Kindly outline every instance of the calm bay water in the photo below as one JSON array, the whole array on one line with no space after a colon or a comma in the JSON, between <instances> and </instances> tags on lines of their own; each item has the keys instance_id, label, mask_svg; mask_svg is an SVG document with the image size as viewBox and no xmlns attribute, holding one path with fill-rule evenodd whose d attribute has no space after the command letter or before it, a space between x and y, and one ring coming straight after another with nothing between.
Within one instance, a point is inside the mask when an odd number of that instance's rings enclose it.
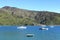
<instances>
[{"instance_id":1,"label":"calm bay water","mask_svg":"<svg viewBox=\"0 0 60 40\"><path fill-rule=\"evenodd\" d=\"M27 29L17 29L18 26L0 26L0 40L60 40L60 26L54 26L53 28L46 26L46 27L50 28L47 30L39 30L40 27L38 26L27 26ZM26 34L34 34L34 36L32 37L26 37Z\"/></svg>"}]
</instances>

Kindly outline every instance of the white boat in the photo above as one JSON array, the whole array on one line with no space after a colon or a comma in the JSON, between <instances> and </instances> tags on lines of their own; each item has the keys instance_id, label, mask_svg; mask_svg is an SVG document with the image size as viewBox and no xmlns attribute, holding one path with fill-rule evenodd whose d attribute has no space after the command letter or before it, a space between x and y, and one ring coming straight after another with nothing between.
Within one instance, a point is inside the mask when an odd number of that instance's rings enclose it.
<instances>
[{"instance_id":1,"label":"white boat","mask_svg":"<svg viewBox=\"0 0 60 40\"><path fill-rule=\"evenodd\" d=\"M39 28L39 30L48 30L48 28L46 28L42 27L44 28Z\"/></svg>"},{"instance_id":2,"label":"white boat","mask_svg":"<svg viewBox=\"0 0 60 40\"><path fill-rule=\"evenodd\" d=\"M27 27L23 26L19 26L21 27L17 27L17 29L27 29Z\"/></svg>"}]
</instances>

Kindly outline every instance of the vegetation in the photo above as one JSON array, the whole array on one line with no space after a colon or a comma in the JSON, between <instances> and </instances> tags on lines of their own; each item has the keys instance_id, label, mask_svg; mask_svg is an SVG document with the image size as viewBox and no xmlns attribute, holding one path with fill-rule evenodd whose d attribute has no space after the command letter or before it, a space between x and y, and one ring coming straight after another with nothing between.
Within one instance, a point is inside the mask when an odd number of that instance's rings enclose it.
<instances>
[{"instance_id":1,"label":"vegetation","mask_svg":"<svg viewBox=\"0 0 60 40\"><path fill-rule=\"evenodd\" d=\"M60 14L58 13L45 11L31 11L17 8L13 7L6 6L2 8L0 8L0 25L37 25L41 24L48 25L60 25Z\"/></svg>"},{"instance_id":2,"label":"vegetation","mask_svg":"<svg viewBox=\"0 0 60 40\"><path fill-rule=\"evenodd\" d=\"M0 13L0 25L26 25L24 24L32 25L33 21L34 22L36 21L29 18L19 18L15 16L10 15L12 14L4 13Z\"/></svg>"}]
</instances>

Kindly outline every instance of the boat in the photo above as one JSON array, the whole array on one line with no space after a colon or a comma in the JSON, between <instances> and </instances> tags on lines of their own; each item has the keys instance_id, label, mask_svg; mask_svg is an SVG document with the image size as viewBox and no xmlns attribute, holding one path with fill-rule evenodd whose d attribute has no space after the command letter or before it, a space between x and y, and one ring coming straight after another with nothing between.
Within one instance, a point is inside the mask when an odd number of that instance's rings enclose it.
<instances>
[{"instance_id":1,"label":"boat","mask_svg":"<svg viewBox=\"0 0 60 40\"><path fill-rule=\"evenodd\" d=\"M46 28L42 27L44 28L39 28L39 30L48 30L48 28Z\"/></svg>"},{"instance_id":2,"label":"boat","mask_svg":"<svg viewBox=\"0 0 60 40\"><path fill-rule=\"evenodd\" d=\"M33 34L28 34L25 36L29 37L33 37L35 35Z\"/></svg>"},{"instance_id":3,"label":"boat","mask_svg":"<svg viewBox=\"0 0 60 40\"><path fill-rule=\"evenodd\" d=\"M21 27L17 27L17 29L27 29L27 27L25 26L19 26Z\"/></svg>"}]
</instances>

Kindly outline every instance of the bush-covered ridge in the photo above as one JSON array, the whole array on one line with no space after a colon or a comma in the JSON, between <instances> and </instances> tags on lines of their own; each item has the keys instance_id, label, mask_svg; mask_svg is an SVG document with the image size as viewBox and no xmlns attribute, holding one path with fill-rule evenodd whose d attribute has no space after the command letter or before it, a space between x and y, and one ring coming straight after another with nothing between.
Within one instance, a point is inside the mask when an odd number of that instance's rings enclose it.
<instances>
[{"instance_id":1,"label":"bush-covered ridge","mask_svg":"<svg viewBox=\"0 0 60 40\"><path fill-rule=\"evenodd\" d=\"M60 25L60 14L58 13L46 11L34 11L22 9L17 8L13 7L6 6L2 8L0 8L0 25L38 25L42 24L47 25Z\"/></svg>"}]
</instances>

